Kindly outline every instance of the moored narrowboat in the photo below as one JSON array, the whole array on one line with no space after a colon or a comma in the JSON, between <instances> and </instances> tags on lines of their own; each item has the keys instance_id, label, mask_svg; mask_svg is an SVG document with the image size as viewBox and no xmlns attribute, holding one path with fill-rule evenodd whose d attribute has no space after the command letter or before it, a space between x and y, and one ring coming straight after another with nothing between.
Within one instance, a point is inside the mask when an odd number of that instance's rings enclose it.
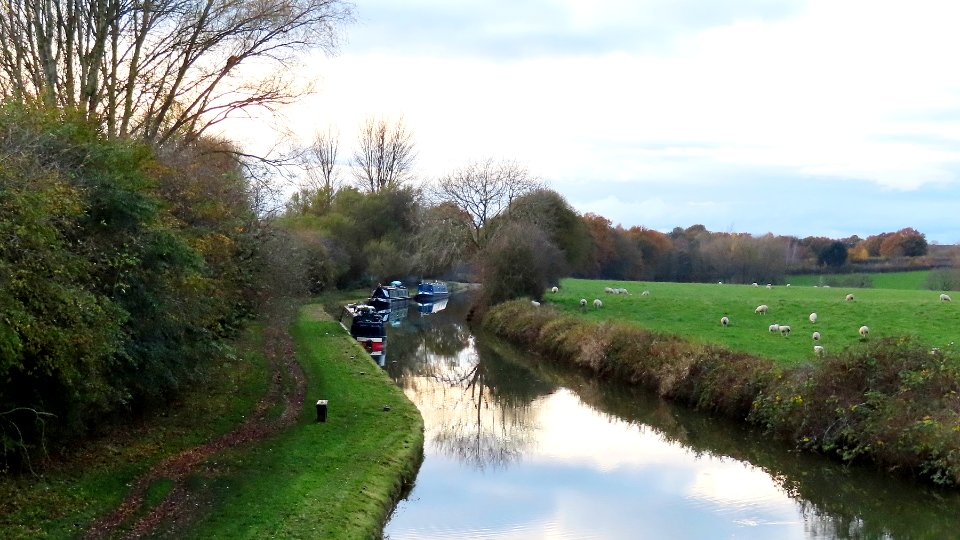
<instances>
[{"instance_id":1,"label":"moored narrowboat","mask_svg":"<svg viewBox=\"0 0 960 540\"><path fill-rule=\"evenodd\" d=\"M400 282L395 281L390 285L378 285L373 291L367 303L379 311L388 311L408 301L410 297L407 288L403 286Z\"/></svg>"},{"instance_id":2,"label":"moored narrowboat","mask_svg":"<svg viewBox=\"0 0 960 540\"><path fill-rule=\"evenodd\" d=\"M446 283L438 281L432 281L428 282L422 282L418 284L416 296L417 301L423 303L429 303L441 299L449 297L450 293Z\"/></svg>"}]
</instances>

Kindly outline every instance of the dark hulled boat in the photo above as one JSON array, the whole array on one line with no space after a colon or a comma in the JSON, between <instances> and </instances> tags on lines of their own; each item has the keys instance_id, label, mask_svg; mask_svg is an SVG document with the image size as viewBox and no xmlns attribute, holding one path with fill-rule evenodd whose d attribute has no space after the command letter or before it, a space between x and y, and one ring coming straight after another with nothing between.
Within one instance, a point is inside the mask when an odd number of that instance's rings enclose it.
<instances>
[{"instance_id":1,"label":"dark hulled boat","mask_svg":"<svg viewBox=\"0 0 960 540\"><path fill-rule=\"evenodd\" d=\"M430 282L422 282L417 286L416 301L423 303L429 303L449 297L450 293L446 283L437 281Z\"/></svg>"}]
</instances>

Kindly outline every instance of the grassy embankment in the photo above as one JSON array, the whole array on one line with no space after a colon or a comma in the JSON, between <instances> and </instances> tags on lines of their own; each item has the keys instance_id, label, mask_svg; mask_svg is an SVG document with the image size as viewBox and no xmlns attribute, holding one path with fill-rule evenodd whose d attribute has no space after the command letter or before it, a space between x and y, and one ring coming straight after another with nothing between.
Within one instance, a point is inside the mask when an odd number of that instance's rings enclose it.
<instances>
[{"instance_id":1,"label":"grassy embankment","mask_svg":"<svg viewBox=\"0 0 960 540\"><path fill-rule=\"evenodd\" d=\"M423 424L418 410L389 378L333 320L310 320L318 306L303 311L294 328L298 357L308 380L307 402L296 428L273 439L220 457L217 466L228 470L213 480L211 511L191 528L191 535L200 538L252 538L275 537L315 538L370 538L378 535L405 483L413 481L422 456ZM329 414L326 423L315 423L315 400L329 399Z\"/></svg>"},{"instance_id":2,"label":"grassy embankment","mask_svg":"<svg viewBox=\"0 0 960 540\"><path fill-rule=\"evenodd\" d=\"M212 456L186 481L196 514L179 517L173 536L222 537L376 537L404 484L414 477L422 454L422 420L416 408L335 321L308 320L316 310L303 311L294 329L298 358L308 380L308 395L299 422L292 430L248 446ZM48 465L40 476L3 477L0 481L0 529L4 538L61 538L78 536L97 516L108 513L123 499L133 480L163 459L235 429L266 389L269 370L262 349L263 327L253 327L238 354L212 369L205 383L189 392L165 415L159 415L109 437L85 445L62 463ZM162 477L148 491L146 505L159 503L172 486ZM320 396L331 401L327 424L315 424L315 400ZM170 531L171 524L161 524L161 531Z\"/></svg>"},{"instance_id":3,"label":"grassy embankment","mask_svg":"<svg viewBox=\"0 0 960 540\"><path fill-rule=\"evenodd\" d=\"M564 280L560 294L547 294L547 303L538 309L521 300L494 307L483 320L486 328L503 337L542 353L543 357L574 364L600 375L646 386L663 396L762 426L772 434L805 449L833 454L847 461L870 460L889 469L899 469L943 483L960 483L960 360L951 346L932 355L929 344L955 340L959 319L953 304L939 303L935 292L858 290L854 302L844 301L845 290L792 287L770 289L713 284L629 283ZM823 331L829 353L822 360L812 357L811 329ZM767 325L774 321L790 324L796 329L789 339L768 333ZM578 298L602 298L605 307L579 312ZM863 323L879 328L862 344L856 329ZM604 286L627 287L632 295L604 295ZM752 312L758 303L768 303L772 312L764 317ZM725 314L732 318L731 326L723 329L718 320ZM815 326L806 319L812 310L821 316ZM648 297L638 294L645 289L652 291Z\"/></svg>"}]
</instances>

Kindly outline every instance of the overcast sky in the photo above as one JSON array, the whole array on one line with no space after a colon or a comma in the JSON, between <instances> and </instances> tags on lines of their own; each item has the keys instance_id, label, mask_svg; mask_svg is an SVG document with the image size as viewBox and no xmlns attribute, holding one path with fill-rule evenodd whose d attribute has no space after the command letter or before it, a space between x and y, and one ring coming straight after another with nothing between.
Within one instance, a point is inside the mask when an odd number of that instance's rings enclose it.
<instances>
[{"instance_id":1,"label":"overcast sky","mask_svg":"<svg viewBox=\"0 0 960 540\"><path fill-rule=\"evenodd\" d=\"M960 243L960 30L960 1L742 0L528 0L523 2L488 0L356 0L357 22L344 28L344 42L337 56L313 58L305 74L317 79L317 92L288 114L296 132L307 134L333 126L342 133L341 154L354 146L357 128L367 115L402 116L416 138L418 175L426 179L486 157L517 160L565 196L578 211L598 213L626 227L640 225L664 231L699 223L714 231L830 236L868 235L912 225L936 243Z\"/></svg>"}]
</instances>

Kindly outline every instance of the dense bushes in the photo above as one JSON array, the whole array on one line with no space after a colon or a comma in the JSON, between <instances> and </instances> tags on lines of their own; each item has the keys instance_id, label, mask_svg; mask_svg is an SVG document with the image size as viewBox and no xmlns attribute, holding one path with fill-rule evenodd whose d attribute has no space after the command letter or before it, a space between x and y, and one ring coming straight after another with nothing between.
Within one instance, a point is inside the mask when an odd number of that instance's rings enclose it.
<instances>
[{"instance_id":1,"label":"dense bushes","mask_svg":"<svg viewBox=\"0 0 960 540\"><path fill-rule=\"evenodd\" d=\"M642 384L665 397L763 426L768 432L804 448L832 454L846 461L868 459L889 469L904 469L942 484L960 484L960 364L951 352L933 351L910 339L884 340L784 372L770 361L708 345L693 344L678 337L646 331L630 324L589 322L520 300L494 306L485 316L484 327L513 342L530 347L543 356L583 367L601 376Z\"/></svg>"},{"instance_id":2,"label":"dense bushes","mask_svg":"<svg viewBox=\"0 0 960 540\"><path fill-rule=\"evenodd\" d=\"M94 126L63 111L52 111L8 104L0 108L0 414L0 450L9 465L31 447L42 442L60 442L81 433L108 414L137 409L163 398L198 374L202 361L220 347L219 341L247 311L245 291L253 279L253 269L240 263L244 257L253 261L247 221L252 214L246 202L242 179L234 169L213 166L201 174L187 168L203 160L161 162L150 148L127 140L105 140ZM223 188L207 196L197 189L204 177ZM224 207L226 192L233 192L235 205ZM176 196L173 202L163 197L164 190Z\"/></svg>"}]
</instances>

